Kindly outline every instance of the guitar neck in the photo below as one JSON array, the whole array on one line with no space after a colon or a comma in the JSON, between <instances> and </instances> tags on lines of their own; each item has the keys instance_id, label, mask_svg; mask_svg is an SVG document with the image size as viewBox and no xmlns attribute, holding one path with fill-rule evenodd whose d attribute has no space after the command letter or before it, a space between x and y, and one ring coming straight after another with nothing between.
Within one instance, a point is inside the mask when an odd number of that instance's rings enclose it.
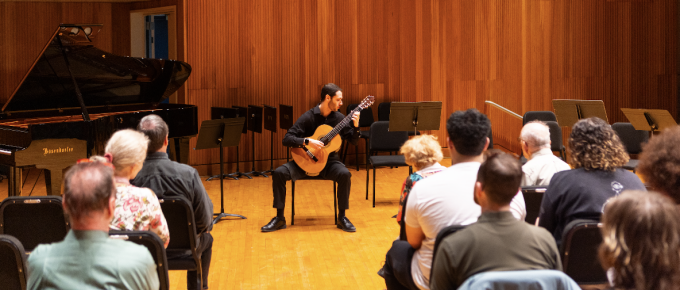
<instances>
[{"instance_id":1,"label":"guitar neck","mask_svg":"<svg viewBox=\"0 0 680 290\"><path fill-rule=\"evenodd\" d=\"M344 117L342 121L337 124L330 132L320 139L324 144L328 144L344 127L348 125L352 118L355 112L359 112L363 109L359 106L358 107L351 111L348 115Z\"/></svg>"}]
</instances>

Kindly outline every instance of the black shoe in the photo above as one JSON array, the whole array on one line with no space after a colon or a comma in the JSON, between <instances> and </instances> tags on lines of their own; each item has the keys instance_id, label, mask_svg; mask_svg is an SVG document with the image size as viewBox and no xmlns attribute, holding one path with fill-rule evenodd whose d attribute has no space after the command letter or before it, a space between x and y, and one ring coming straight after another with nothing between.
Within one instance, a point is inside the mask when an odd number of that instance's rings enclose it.
<instances>
[{"instance_id":1,"label":"black shoe","mask_svg":"<svg viewBox=\"0 0 680 290\"><path fill-rule=\"evenodd\" d=\"M271 220L268 224L262 227L261 230L263 232L272 232L281 229L285 229L286 227L286 222L285 217L275 217L271 219Z\"/></svg>"},{"instance_id":2,"label":"black shoe","mask_svg":"<svg viewBox=\"0 0 680 290\"><path fill-rule=\"evenodd\" d=\"M350 232L356 232L356 228L354 226L349 220L347 217L343 217L338 221L337 228L339 228L343 230L343 231Z\"/></svg>"}]
</instances>

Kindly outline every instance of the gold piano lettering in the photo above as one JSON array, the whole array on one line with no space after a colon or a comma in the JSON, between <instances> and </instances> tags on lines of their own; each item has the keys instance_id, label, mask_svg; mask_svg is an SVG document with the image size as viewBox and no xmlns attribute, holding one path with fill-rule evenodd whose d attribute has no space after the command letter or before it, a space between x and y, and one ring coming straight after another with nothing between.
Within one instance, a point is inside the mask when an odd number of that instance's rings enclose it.
<instances>
[{"instance_id":1,"label":"gold piano lettering","mask_svg":"<svg viewBox=\"0 0 680 290\"><path fill-rule=\"evenodd\" d=\"M64 148L58 147L60 148L53 149L43 148L44 154L44 156L49 155L47 154L63 153L73 152L74 149L70 147L66 147Z\"/></svg>"}]
</instances>

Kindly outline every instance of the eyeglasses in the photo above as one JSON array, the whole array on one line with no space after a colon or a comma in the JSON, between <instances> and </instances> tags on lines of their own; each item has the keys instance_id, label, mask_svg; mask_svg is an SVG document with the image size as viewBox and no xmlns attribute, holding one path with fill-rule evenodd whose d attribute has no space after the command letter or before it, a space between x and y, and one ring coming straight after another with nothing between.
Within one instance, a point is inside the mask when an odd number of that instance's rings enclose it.
<instances>
[{"instance_id":1,"label":"eyeglasses","mask_svg":"<svg viewBox=\"0 0 680 290\"><path fill-rule=\"evenodd\" d=\"M94 161L87 158L83 158L76 161L76 164L87 163L100 163L111 168L115 170L115 168L113 164L109 162L101 161Z\"/></svg>"}]
</instances>

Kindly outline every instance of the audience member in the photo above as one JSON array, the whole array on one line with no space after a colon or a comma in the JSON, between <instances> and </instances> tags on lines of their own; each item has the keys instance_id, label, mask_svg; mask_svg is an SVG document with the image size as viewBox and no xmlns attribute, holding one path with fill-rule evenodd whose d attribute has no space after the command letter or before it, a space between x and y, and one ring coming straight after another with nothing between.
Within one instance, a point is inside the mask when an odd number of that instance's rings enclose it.
<instances>
[{"instance_id":1,"label":"audience member","mask_svg":"<svg viewBox=\"0 0 680 290\"><path fill-rule=\"evenodd\" d=\"M526 124L522 129L520 135L520 141L523 154L528 160L522 167L524 174L521 185L524 186L547 186L549 183L554 173L570 169L569 165L561 159L555 156L551 150L551 144L549 127L544 123L540 121L533 121Z\"/></svg>"},{"instance_id":2,"label":"audience member","mask_svg":"<svg viewBox=\"0 0 680 290\"><path fill-rule=\"evenodd\" d=\"M403 206L407 203L408 195L416 182L441 171L446 168L438 163L444 158L440 145L435 136L429 135L419 135L405 142L400 149L400 153L404 155L406 163L414 168L415 172L410 175L403 183L400 197L399 210L397 216L397 221L400 225L400 240L406 240L405 226L403 220Z\"/></svg>"},{"instance_id":3,"label":"audience member","mask_svg":"<svg viewBox=\"0 0 680 290\"><path fill-rule=\"evenodd\" d=\"M151 188L158 197L171 196L179 196L187 198L191 204L194 212L197 234L197 252L201 253L202 273L202 280L203 288L208 288L207 284L212 251L213 238L210 232L212 225L213 206L197 172L193 167L175 162L170 160L166 152L168 144L168 126L159 116L151 114L141 119L137 129L144 133L150 140L147 151L148 154L141 170L132 182L135 186ZM187 271L187 278L188 289L196 289L196 271ZM176 258L169 255L169 259Z\"/></svg>"},{"instance_id":4,"label":"audience member","mask_svg":"<svg viewBox=\"0 0 680 290\"><path fill-rule=\"evenodd\" d=\"M129 180L133 179L142 168L149 140L144 134L130 129L126 129L115 132L107 143L104 156L94 156L90 159L100 161L109 162L114 165L114 177L116 189L116 200L114 216L110 226L113 230L152 231L159 236L167 249L169 241L169 230L158 199L152 190L131 185Z\"/></svg>"},{"instance_id":5,"label":"audience member","mask_svg":"<svg viewBox=\"0 0 680 290\"><path fill-rule=\"evenodd\" d=\"M577 219L586 219L599 220L601 215L603 206L608 199L618 195L624 190L645 190L644 186L638 177L633 173L620 168L628 162L629 158L620 140L609 124L599 118L593 117L578 121L573 127L568 143L571 153L570 165L575 169L555 173L552 178L543 198L539 214L538 224L551 232L559 245L561 241L564 228L571 221Z\"/></svg>"},{"instance_id":6,"label":"audience member","mask_svg":"<svg viewBox=\"0 0 680 290\"><path fill-rule=\"evenodd\" d=\"M482 213L477 222L442 240L437 250L430 281L431 289L456 289L468 278L478 273L490 271L499 271L553 269L561 270L561 262L555 241L545 229L516 220L510 212L510 203L519 190L523 174L521 164L513 157L504 153L489 156L480 166L474 192L474 201L481 206Z\"/></svg>"},{"instance_id":7,"label":"audience member","mask_svg":"<svg viewBox=\"0 0 680 290\"><path fill-rule=\"evenodd\" d=\"M614 289L657 290L678 289L680 282L680 223L680 213L676 205L667 197L654 192L632 191L626 191L606 205L602 219L603 225L602 229L603 241L599 250L601 264L607 269Z\"/></svg>"},{"instance_id":8,"label":"audience member","mask_svg":"<svg viewBox=\"0 0 680 290\"><path fill-rule=\"evenodd\" d=\"M448 136L447 141L451 156L452 166L439 173L418 182L411 191L405 210L405 224L407 241L396 240L388 252L382 273L388 289L429 289L429 282L432 253L436 236L442 228L451 225L465 225L475 222L481 213L481 208L473 201L473 192L478 169L483 159L483 152L489 144L488 136L491 126L489 119L475 109L464 111L457 111L450 116L447 122ZM511 203L511 209L518 220L523 220L526 213L522 197L520 193L515 199L520 201L513 204L522 206L515 207Z\"/></svg>"},{"instance_id":9,"label":"audience member","mask_svg":"<svg viewBox=\"0 0 680 290\"><path fill-rule=\"evenodd\" d=\"M89 162L74 165L66 172L63 185L63 207L71 222L71 229L63 241L47 245L39 245L30 255L28 261L28 289L159 289L159 282L155 264L149 251L144 247L130 242L108 238L109 225L114 213L116 191L113 178L113 169L103 162Z\"/></svg>"},{"instance_id":10,"label":"audience member","mask_svg":"<svg viewBox=\"0 0 680 290\"><path fill-rule=\"evenodd\" d=\"M665 130L659 135L652 138L643 146L643 150L640 156L637 170L643 178L646 183L650 185L653 189L669 196L674 200L676 204L680 204L680 150L678 150L678 144L680 144L680 125L675 127Z\"/></svg>"}]
</instances>

